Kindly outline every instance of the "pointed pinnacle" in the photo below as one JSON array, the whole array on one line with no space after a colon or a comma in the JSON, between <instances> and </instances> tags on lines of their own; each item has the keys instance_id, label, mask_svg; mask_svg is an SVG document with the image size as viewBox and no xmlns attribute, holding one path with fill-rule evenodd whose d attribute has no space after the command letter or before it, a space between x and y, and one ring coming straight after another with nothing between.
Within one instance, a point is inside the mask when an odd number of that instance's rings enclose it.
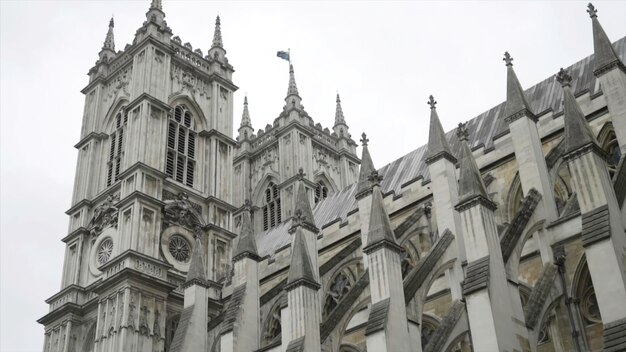
<instances>
[{"instance_id":1,"label":"pointed pinnacle","mask_svg":"<svg viewBox=\"0 0 626 352\"><path fill-rule=\"evenodd\" d=\"M614 48L611 42L599 21L597 17L597 11L594 6L590 3L587 11L591 17L592 23L594 50L593 69L596 76L600 75L614 68L619 68L626 73L626 68L616 53Z\"/></svg>"},{"instance_id":2,"label":"pointed pinnacle","mask_svg":"<svg viewBox=\"0 0 626 352\"><path fill-rule=\"evenodd\" d=\"M162 10L162 1L160 0L152 0L151 3L150 9L155 9L163 11Z\"/></svg>"},{"instance_id":3,"label":"pointed pinnacle","mask_svg":"<svg viewBox=\"0 0 626 352\"><path fill-rule=\"evenodd\" d=\"M317 231L313 214L309 200L306 193L306 187L304 184L304 180L305 174L301 167L297 176L299 181L298 181L296 197L295 202L294 213L293 211L294 217L292 223L292 228L304 225L308 227L311 230L315 232Z\"/></svg>"},{"instance_id":4,"label":"pointed pinnacle","mask_svg":"<svg viewBox=\"0 0 626 352\"><path fill-rule=\"evenodd\" d=\"M294 65L290 64L289 73L289 83L287 96L292 95L299 95L295 79L294 71L293 66Z\"/></svg>"},{"instance_id":5,"label":"pointed pinnacle","mask_svg":"<svg viewBox=\"0 0 626 352\"><path fill-rule=\"evenodd\" d=\"M368 252L378 247L378 245L385 245L397 251L402 251L402 247L397 244L393 230L391 226L390 220L384 205L382 193L378 185L375 183L372 193L372 198L367 238L367 243L364 249L364 251ZM377 174L375 171L372 175L373 179L377 177Z\"/></svg>"},{"instance_id":6,"label":"pointed pinnacle","mask_svg":"<svg viewBox=\"0 0 626 352\"><path fill-rule=\"evenodd\" d=\"M109 26L102 49L109 49L113 51L115 51L114 35L114 30L113 32L114 26L114 21L113 16L109 22Z\"/></svg>"},{"instance_id":7,"label":"pointed pinnacle","mask_svg":"<svg viewBox=\"0 0 626 352\"><path fill-rule=\"evenodd\" d=\"M570 152L589 144L597 144L597 140L586 119L584 114L575 98L570 85L571 77L565 70L561 69L557 75L557 79L561 84L563 88L564 122L564 139L566 146L566 152Z\"/></svg>"},{"instance_id":8,"label":"pointed pinnacle","mask_svg":"<svg viewBox=\"0 0 626 352\"><path fill-rule=\"evenodd\" d=\"M523 116L527 116L536 122L536 118L532 112L524 91L517 77L512 63L513 59L508 52L505 52L505 56L503 60L506 62L507 70L507 98L503 115L506 122L510 124Z\"/></svg>"},{"instance_id":9,"label":"pointed pinnacle","mask_svg":"<svg viewBox=\"0 0 626 352\"><path fill-rule=\"evenodd\" d=\"M447 140L435 106L437 103L432 95L431 95L428 102L431 110L429 132L428 146L426 162L429 164L438 160L442 157L456 163L456 160L453 155Z\"/></svg>"},{"instance_id":10,"label":"pointed pinnacle","mask_svg":"<svg viewBox=\"0 0 626 352\"><path fill-rule=\"evenodd\" d=\"M287 284L285 290L295 286L305 285L317 290L320 286L315 277L314 269L308 251L307 245L304 236L303 228L297 228L295 232L295 237L292 246L292 252Z\"/></svg>"},{"instance_id":11,"label":"pointed pinnacle","mask_svg":"<svg viewBox=\"0 0 626 352\"><path fill-rule=\"evenodd\" d=\"M244 105L243 109L242 118L240 126L242 127L245 126L250 126L251 128L251 121L248 106L247 94L244 98Z\"/></svg>"},{"instance_id":12,"label":"pointed pinnacle","mask_svg":"<svg viewBox=\"0 0 626 352\"><path fill-rule=\"evenodd\" d=\"M191 257L189 270L188 272L186 281L189 282L195 280L206 281L206 273L204 265L204 261L202 253L202 245L199 237L196 237Z\"/></svg>"},{"instance_id":13,"label":"pointed pinnacle","mask_svg":"<svg viewBox=\"0 0 626 352\"><path fill-rule=\"evenodd\" d=\"M467 137L468 135L467 130L459 126L459 129L464 131L464 137L461 148L462 148L462 158L460 164L459 187L459 198L461 202L475 197L480 196L486 200L489 200L480 172L475 159L467 142Z\"/></svg>"},{"instance_id":14,"label":"pointed pinnacle","mask_svg":"<svg viewBox=\"0 0 626 352\"><path fill-rule=\"evenodd\" d=\"M358 199L368 194L372 189L372 183L370 180L372 173L376 171L368 148L368 141L367 136L363 133L361 141L363 146L361 158L361 166L357 186L356 198Z\"/></svg>"},{"instance_id":15,"label":"pointed pinnacle","mask_svg":"<svg viewBox=\"0 0 626 352\"><path fill-rule=\"evenodd\" d=\"M213 38L212 47L218 47L223 48L223 44L221 30L221 23L219 14L216 18L215 25L214 37Z\"/></svg>"},{"instance_id":16,"label":"pointed pinnacle","mask_svg":"<svg viewBox=\"0 0 626 352\"><path fill-rule=\"evenodd\" d=\"M235 250L233 254L233 260L240 259L238 258L244 256L248 256L254 259L259 259L258 254L256 242L253 231L252 226L250 212L251 214L251 210L250 201L246 199L244 206L244 210L242 215L242 219L240 237Z\"/></svg>"},{"instance_id":17,"label":"pointed pinnacle","mask_svg":"<svg viewBox=\"0 0 626 352\"><path fill-rule=\"evenodd\" d=\"M345 120L342 109L340 97L338 92L337 94L336 101L336 108L335 121L335 125L341 124L345 124Z\"/></svg>"}]
</instances>

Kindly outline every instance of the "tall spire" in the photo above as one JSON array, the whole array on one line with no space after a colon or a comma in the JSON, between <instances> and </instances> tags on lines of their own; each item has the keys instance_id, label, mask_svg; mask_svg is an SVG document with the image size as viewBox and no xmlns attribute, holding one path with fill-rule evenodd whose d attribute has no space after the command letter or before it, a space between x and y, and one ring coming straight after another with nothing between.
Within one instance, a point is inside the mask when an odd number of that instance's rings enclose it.
<instances>
[{"instance_id":1,"label":"tall spire","mask_svg":"<svg viewBox=\"0 0 626 352\"><path fill-rule=\"evenodd\" d=\"M190 283L198 281L202 283L206 282L206 271L204 265L204 259L202 253L202 245L199 237L196 237L195 242L192 253L189 270L187 276L186 283Z\"/></svg>"},{"instance_id":2,"label":"tall spire","mask_svg":"<svg viewBox=\"0 0 626 352\"><path fill-rule=\"evenodd\" d=\"M335 125L344 124L346 124L342 109L340 97L339 93L337 93L336 100L336 108L335 121Z\"/></svg>"},{"instance_id":3,"label":"tall spire","mask_svg":"<svg viewBox=\"0 0 626 352\"><path fill-rule=\"evenodd\" d=\"M288 281L285 289L286 289L303 284L311 287L317 290L320 286L315 277L314 271L302 228L298 227L295 232L295 237L292 249L291 260L288 276Z\"/></svg>"},{"instance_id":4,"label":"tall spire","mask_svg":"<svg viewBox=\"0 0 626 352\"><path fill-rule=\"evenodd\" d=\"M223 43L221 31L221 25L220 18L219 14L216 18L215 23L215 27L212 45L212 48L216 47L223 48Z\"/></svg>"},{"instance_id":5,"label":"tall spire","mask_svg":"<svg viewBox=\"0 0 626 352\"><path fill-rule=\"evenodd\" d=\"M589 2L587 11L591 17L593 30L594 52L594 74L598 75L599 74L614 67L620 67L621 69L626 71L624 65L620 60L615 51L612 44L600 23L597 17L597 9Z\"/></svg>"},{"instance_id":6,"label":"tall spire","mask_svg":"<svg viewBox=\"0 0 626 352\"><path fill-rule=\"evenodd\" d=\"M104 50L108 49L114 52L115 52L114 33L114 20L112 16L109 23L108 31L102 48Z\"/></svg>"},{"instance_id":7,"label":"tall spire","mask_svg":"<svg viewBox=\"0 0 626 352\"><path fill-rule=\"evenodd\" d=\"M503 60L506 64L507 70L507 99L503 116L508 123L512 122L523 116L527 116L533 120L537 120L533 113L527 100L523 89L517 77L512 64L513 59L508 52L505 52Z\"/></svg>"},{"instance_id":8,"label":"tall spire","mask_svg":"<svg viewBox=\"0 0 626 352\"><path fill-rule=\"evenodd\" d=\"M292 221L292 228L303 226L307 226L308 227L315 232L317 231L313 214L309 200L307 196L304 181L305 173L301 167L297 176L299 180L297 190L294 211L294 217Z\"/></svg>"},{"instance_id":9,"label":"tall spire","mask_svg":"<svg viewBox=\"0 0 626 352\"><path fill-rule=\"evenodd\" d=\"M385 209L379 182L383 178L379 176L377 171L373 171L370 175L369 180L373 184L371 208L369 221L369 225L367 238L368 240L364 249L366 252L368 248L382 244L389 246L397 250L402 251L402 248L397 243L391 226L389 217Z\"/></svg>"},{"instance_id":10,"label":"tall spire","mask_svg":"<svg viewBox=\"0 0 626 352\"><path fill-rule=\"evenodd\" d=\"M478 166L469 146L468 140L469 134L466 128L466 123L460 123L457 129L457 135L461 141L462 152L460 165L459 188L459 199L461 203L475 197L481 197L488 201L489 199Z\"/></svg>"},{"instance_id":11,"label":"tall spire","mask_svg":"<svg viewBox=\"0 0 626 352\"><path fill-rule=\"evenodd\" d=\"M429 96L428 104L431 112L430 117L430 125L427 156L426 161L428 163L433 162L442 157L456 163L456 158L454 158L447 140L441 123L436 110L436 105L437 103L432 95Z\"/></svg>"},{"instance_id":12,"label":"tall spire","mask_svg":"<svg viewBox=\"0 0 626 352\"><path fill-rule=\"evenodd\" d=\"M240 127L249 126L247 127L252 127L251 122L248 106L248 103L247 94L244 98L244 105L243 110L241 123Z\"/></svg>"},{"instance_id":13,"label":"tall spire","mask_svg":"<svg viewBox=\"0 0 626 352\"><path fill-rule=\"evenodd\" d=\"M362 151L360 172L358 181L357 186L357 191L356 196L358 200L362 196L369 194L371 190L372 185L369 178L376 169L375 168L371 157L368 148L368 144L369 140L364 132L362 135L361 141L363 149Z\"/></svg>"},{"instance_id":14,"label":"tall spire","mask_svg":"<svg viewBox=\"0 0 626 352\"><path fill-rule=\"evenodd\" d=\"M241 231L239 236L239 240L236 248L233 254L233 260L237 260L239 257L248 256L254 259L259 259L258 252L256 242L253 231L250 214L251 210L250 201L246 199L244 206L244 210L242 216Z\"/></svg>"},{"instance_id":15,"label":"tall spire","mask_svg":"<svg viewBox=\"0 0 626 352\"><path fill-rule=\"evenodd\" d=\"M287 96L294 95L299 96L299 95L295 79L293 66L290 62L289 71L289 83Z\"/></svg>"},{"instance_id":16,"label":"tall spire","mask_svg":"<svg viewBox=\"0 0 626 352\"><path fill-rule=\"evenodd\" d=\"M571 83L572 77L562 67L556 76L556 80L562 85L563 91L564 117L564 139L566 146L566 154L588 144L597 144L595 136L586 120L585 116L575 98L571 89Z\"/></svg>"}]
</instances>

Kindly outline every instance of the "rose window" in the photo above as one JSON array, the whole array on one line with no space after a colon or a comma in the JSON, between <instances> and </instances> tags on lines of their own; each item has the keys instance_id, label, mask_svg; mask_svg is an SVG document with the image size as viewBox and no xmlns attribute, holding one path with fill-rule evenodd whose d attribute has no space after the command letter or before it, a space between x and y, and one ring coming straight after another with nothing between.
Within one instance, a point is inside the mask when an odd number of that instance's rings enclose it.
<instances>
[{"instance_id":1,"label":"rose window","mask_svg":"<svg viewBox=\"0 0 626 352\"><path fill-rule=\"evenodd\" d=\"M173 235L170 240L168 247L170 253L175 260L185 263L189 261L191 252L191 247L188 241L182 237L178 235Z\"/></svg>"},{"instance_id":2,"label":"rose window","mask_svg":"<svg viewBox=\"0 0 626 352\"><path fill-rule=\"evenodd\" d=\"M97 262L101 265L107 262L111 257L113 250L113 241L109 238L108 238L103 241L100 244L97 251Z\"/></svg>"}]
</instances>

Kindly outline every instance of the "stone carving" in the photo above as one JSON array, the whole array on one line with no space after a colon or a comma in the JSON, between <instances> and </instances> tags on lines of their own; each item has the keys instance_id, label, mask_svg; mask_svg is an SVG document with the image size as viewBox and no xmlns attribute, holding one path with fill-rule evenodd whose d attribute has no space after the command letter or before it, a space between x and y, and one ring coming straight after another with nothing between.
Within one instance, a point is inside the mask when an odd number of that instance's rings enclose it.
<instances>
[{"instance_id":1,"label":"stone carving","mask_svg":"<svg viewBox=\"0 0 626 352\"><path fill-rule=\"evenodd\" d=\"M150 331L147 319L149 312L149 311L148 307L144 305L144 306L141 307L141 311L139 325L139 332L140 334L145 336L149 336Z\"/></svg>"},{"instance_id":2,"label":"stone carving","mask_svg":"<svg viewBox=\"0 0 626 352\"><path fill-rule=\"evenodd\" d=\"M160 325L159 321L160 319L160 313L158 309L156 309L154 317L153 329L153 334L158 337L160 337L160 330L161 332Z\"/></svg>"},{"instance_id":3,"label":"stone carving","mask_svg":"<svg viewBox=\"0 0 626 352\"><path fill-rule=\"evenodd\" d=\"M136 307L135 301L136 295L136 293L131 293L129 305L128 312L127 326L130 327L135 328L135 319L134 319Z\"/></svg>"},{"instance_id":4,"label":"stone carving","mask_svg":"<svg viewBox=\"0 0 626 352\"><path fill-rule=\"evenodd\" d=\"M119 201L119 195L109 195L105 201L94 210L94 215L88 226L93 237L93 239L102 232L105 228L113 226L113 227L117 228L118 220L118 208L114 206L115 202Z\"/></svg>"},{"instance_id":5,"label":"stone carving","mask_svg":"<svg viewBox=\"0 0 626 352\"><path fill-rule=\"evenodd\" d=\"M198 211L188 199L188 195L183 191L176 196L176 199L166 200L163 210L165 226L166 227L176 224L189 228L196 232L200 231L203 226L200 212Z\"/></svg>"}]
</instances>

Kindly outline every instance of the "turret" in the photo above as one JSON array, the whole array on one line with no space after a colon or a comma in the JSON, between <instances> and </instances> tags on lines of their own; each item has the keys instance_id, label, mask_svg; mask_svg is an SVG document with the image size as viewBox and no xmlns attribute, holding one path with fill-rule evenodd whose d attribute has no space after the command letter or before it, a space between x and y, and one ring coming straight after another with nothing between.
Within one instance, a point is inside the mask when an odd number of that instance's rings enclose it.
<instances>
[{"instance_id":1,"label":"turret","mask_svg":"<svg viewBox=\"0 0 626 352\"><path fill-rule=\"evenodd\" d=\"M336 105L335 120L333 128L334 133L340 138L350 139L350 135L348 131L349 128L345 120L342 107L341 105L341 101L339 93L337 93L336 100Z\"/></svg>"},{"instance_id":2,"label":"turret","mask_svg":"<svg viewBox=\"0 0 626 352\"><path fill-rule=\"evenodd\" d=\"M252 136L254 132L251 122L248 104L247 94L244 98L243 109L242 117L239 129L238 130L238 135L239 133L238 139L240 143L244 141L249 140Z\"/></svg>"},{"instance_id":3,"label":"turret","mask_svg":"<svg viewBox=\"0 0 626 352\"><path fill-rule=\"evenodd\" d=\"M115 51L114 32L114 21L113 16L110 20L108 29L103 46L99 54L99 59L103 62L107 62L115 57L116 53Z\"/></svg>"}]
</instances>

